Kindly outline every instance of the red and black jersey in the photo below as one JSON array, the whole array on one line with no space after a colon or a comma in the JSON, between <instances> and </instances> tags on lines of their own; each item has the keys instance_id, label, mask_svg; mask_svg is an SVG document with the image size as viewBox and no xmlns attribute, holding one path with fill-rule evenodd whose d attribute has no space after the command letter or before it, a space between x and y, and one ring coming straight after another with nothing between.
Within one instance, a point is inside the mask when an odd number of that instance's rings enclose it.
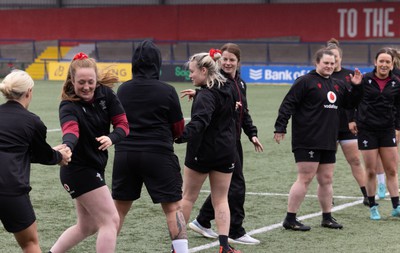
<instances>
[{"instance_id":1,"label":"red and black jersey","mask_svg":"<svg viewBox=\"0 0 400 253\"><path fill-rule=\"evenodd\" d=\"M350 108L354 107L357 102L357 92L350 92L345 86L342 81L329 77L325 78L321 76L314 70L296 80L293 85L285 97L279 109L279 113L275 125L275 133L285 133L289 118L292 117L292 150L300 148L309 149L332 150L336 150L337 134L338 136L339 107L343 106Z\"/></svg>"},{"instance_id":2,"label":"red and black jersey","mask_svg":"<svg viewBox=\"0 0 400 253\"><path fill-rule=\"evenodd\" d=\"M0 157L1 164L0 175L0 195L21 195L27 193L31 190L30 183L30 176L31 162L52 165L59 163L62 158L61 154L57 151L53 150L46 141L46 134L47 128L38 116L25 109L20 103L13 101L9 101L4 104L0 105Z\"/></svg>"},{"instance_id":3,"label":"red and black jersey","mask_svg":"<svg viewBox=\"0 0 400 253\"><path fill-rule=\"evenodd\" d=\"M348 123L350 122L354 122L355 121L356 113L356 109L346 109L342 107L339 107L339 132L350 132ZM350 74L354 75L354 71L353 71L349 69L343 68L339 71L335 72L330 76L333 78L344 81L345 86L350 89L351 87L351 78Z\"/></svg>"},{"instance_id":4,"label":"red and black jersey","mask_svg":"<svg viewBox=\"0 0 400 253\"><path fill-rule=\"evenodd\" d=\"M358 128L365 129L369 131L385 131L389 129L400 129L400 114L395 112L400 112L400 83L398 78L391 72L382 91L376 80L375 71L364 74L361 86L362 90L362 94L361 101L358 107L358 113L357 124Z\"/></svg>"},{"instance_id":5,"label":"red and black jersey","mask_svg":"<svg viewBox=\"0 0 400 253\"><path fill-rule=\"evenodd\" d=\"M109 137L114 145L119 142L129 133L129 128L124 109L116 95L111 88L100 85L96 88L93 101L88 102L82 101L62 101L59 108L60 123L63 131L63 143L67 144L73 152L72 161L67 165L68 169L81 169L85 167L95 168L99 171L104 171L108 157L107 151L102 151L98 149L100 145L96 138L104 135ZM114 128L110 134L110 125L112 124Z\"/></svg>"}]
</instances>

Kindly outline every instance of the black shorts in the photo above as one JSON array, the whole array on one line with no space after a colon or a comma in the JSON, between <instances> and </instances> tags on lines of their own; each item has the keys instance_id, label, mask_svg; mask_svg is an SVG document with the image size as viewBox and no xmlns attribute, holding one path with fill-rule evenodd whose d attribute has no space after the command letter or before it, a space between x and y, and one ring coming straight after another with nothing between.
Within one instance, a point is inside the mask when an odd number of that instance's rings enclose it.
<instances>
[{"instance_id":1,"label":"black shorts","mask_svg":"<svg viewBox=\"0 0 400 253\"><path fill-rule=\"evenodd\" d=\"M296 163L299 162L317 162L321 164L326 164L335 163L336 161L336 151L332 150L328 150L302 149L297 149L293 151Z\"/></svg>"},{"instance_id":2,"label":"black shorts","mask_svg":"<svg viewBox=\"0 0 400 253\"><path fill-rule=\"evenodd\" d=\"M395 129L393 129L386 131L368 131L364 129L359 129L358 138L358 148L361 150L368 150L377 149L381 147L395 147L397 146L396 142L396 138Z\"/></svg>"},{"instance_id":3,"label":"black shorts","mask_svg":"<svg viewBox=\"0 0 400 253\"><path fill-rule=\"evenodd\" d=\"M349 131L345 131L347 132L339 132L338 135L338 139L339 143L340 141L353 140L358 138L357 135L354 134Z\"/></svg>"},{"instance_id":4,"label":"black shorts","mask_svg":"<svg viewBox=\"0 0 400 253\"><path fill-rule=\"evenodd\" d=\"M66 191L68 192L73 199L78 197L88 192L106 185L104 176L104 172L100 172L93 168L89 168L87 167L79 169L74 169L67 167L61 167L60 172L60 177L61 183Z\"/></svg>"},{"instance_id":5,"label":"black shorts","mask_svg":"<svg viewBox=\"0 0 400 253\"><path fill-rule=\"evenodd\" d=\"M151 198L154 203L162 203L175 202L182 199L182 186L183 182L178 157L174 154L168 154L144 152L115 152L112 179L112 197L116 200L122 200L133 201L140 198L143 184L144 183Z\"/></svg>"},{"instance_id":6,"label":"black shorts","mask_svg":"<svg viewBox=\"0 0 400 253\"><path fill-rule=\"evenodd\" d=\"M185 162L185 166L200 173L208 173L211 171L216 171L224 173L233 173L235 167L235 163L234 162L230 164L216 166L202 165L194 161L190 161L186 160Z\"/></svg>"},{"instance_id":7,"label":"black shorts","mask_svg":"<svg viewBox=\"0 0 400 253\"><path fill-rule=\"evenodd\" d=\"M16 233L22 231L30 226L36 221L36 217L28 194L17 196L0 196L0 219L4 227L8 232L12 233Z\"/></svg>"}]
</instances>

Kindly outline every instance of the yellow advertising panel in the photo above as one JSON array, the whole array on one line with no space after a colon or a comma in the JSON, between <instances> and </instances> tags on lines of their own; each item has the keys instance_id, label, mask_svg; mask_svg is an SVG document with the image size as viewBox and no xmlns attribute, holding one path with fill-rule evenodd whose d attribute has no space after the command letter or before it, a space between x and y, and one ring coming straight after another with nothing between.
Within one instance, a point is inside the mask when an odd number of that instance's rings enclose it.
<instances>
[{"instance_id":1,"label":"yellow advertising panel","mask_svg":"<svg viewBox=\"0 0 400 253\"><path fill-rule=\"evenodd\" d=\"M100 72L105 69L112 71L119 77L119 81L122 82L132 79L131 67L131 63L102 63L101 62L97 63ZM68 70L70 63L71 62L49 62L47 67L48 71L48 79L51 80L58 80L63 81L66 79Z\"/></svg>"}]
</instances>

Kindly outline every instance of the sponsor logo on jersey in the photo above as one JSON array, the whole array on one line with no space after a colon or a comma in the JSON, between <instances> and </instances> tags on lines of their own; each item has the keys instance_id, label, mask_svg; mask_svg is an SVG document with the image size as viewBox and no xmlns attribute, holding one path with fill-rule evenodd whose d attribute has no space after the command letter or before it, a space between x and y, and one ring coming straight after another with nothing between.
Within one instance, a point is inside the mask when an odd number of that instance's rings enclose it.
<instances>
[{"instance_id":1,"label":"sponsor logo on jersey","mask_svg":"<svg viewBox=\"0 0 400 253\"><path fill-rule=\"evenodd\" d=\"M327 93L327 97L328 101L332 104L326 105L324 105L324 108L331 109L338 109L338 106L334 104L336 102L337 98L336 94L334 92L330 91Z\"/></svg>"}]
</instances>

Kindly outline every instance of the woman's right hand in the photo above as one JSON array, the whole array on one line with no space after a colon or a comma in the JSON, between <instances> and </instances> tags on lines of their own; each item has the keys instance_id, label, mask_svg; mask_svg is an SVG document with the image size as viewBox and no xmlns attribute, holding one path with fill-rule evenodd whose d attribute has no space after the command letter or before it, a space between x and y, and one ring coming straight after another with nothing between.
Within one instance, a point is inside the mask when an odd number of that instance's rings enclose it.
<instances>
[{"instance_id":1,"label":"woman's right hand","mask_svg":"<svg viewBox=\"0 0 400 253\"><path fill-rule=\"evenodd\" d=\"M195 95L196 93L196 91L192 89L188 89L180 91L181 94L181 98L185 98L183 97L188 96L188 101L191 101Z\"/></svg>"},{"instance_id":2,"label":"woman's right hand","mask_svg":"<svg viewBox=\"0 0 400 253\"><path fill-rule=\"evenodd\" d=\"M69 148L66 144L65 147L57 150L55 148L59 146L53 147L53 148L59 152L61 153L62 157L62 159L59 164L60 166L64 166L68 165L68 164L71 160L72 152L70 148Z\"/></svg>"},{"instance_id":3,"label":"woman's right hand","mask_svg":"<svg viewBox=\"0 0 400 253\"><path fill-rule=\"evenodd\" d=\"M280 141L284 139L285 133L274 133L274 139L276 142L276 143L280 144Z\"/></svg>"}]
</instances>

